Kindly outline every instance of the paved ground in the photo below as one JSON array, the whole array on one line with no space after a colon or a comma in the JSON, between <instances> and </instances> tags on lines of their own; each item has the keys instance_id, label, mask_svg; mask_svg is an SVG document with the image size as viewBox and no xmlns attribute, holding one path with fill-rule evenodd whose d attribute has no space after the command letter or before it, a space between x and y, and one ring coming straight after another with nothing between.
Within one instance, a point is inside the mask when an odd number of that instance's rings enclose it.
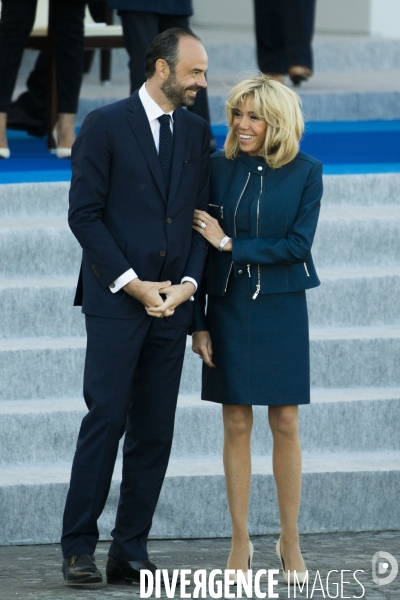
<instances>
[{"instance_id":1,"label":"paved ground","mask_svg":"<svg viewBox=\"0 0 400 600\"><path fill-rule=\"evenodd\" d=\"M296 598L364 598L368 600L400 600L400 573L391 584L378 586L372 582L372 556L379 551L390 552L400 563L400 532L392 532L379 532L306 535L302 536L302 547L310 574L310 583L308 595L297 590ZM101 600L111 598L139 598L139 588L135 586L108 586L104 584L87 589L64 586L60 569L61 554L59 545L44 545L40 546L13 546L0 548L0 600L20 598L32 600L61 600L67 598L77 600ZM209 540L173 540L153 541L149 543L151 558L159 568L200 569L222 569L225 565L229 548L229 540L225 539ZM276 537L272 536L253 537L255 549L253 573L260 569L278 569L280 565L274 552ZM343 593L336 591L335 581L340 581L334 572L328 591L326 585L327 572L334 569L338 571L348 570L342 579L354 582L343 586ZM109 543L100 543L96 552L97 562L100 569L104 574ZM287 588L279 576L280 584L274 589L281 599L295 597L292 589L289 596ZM265 576L261 581L261 590L269 594ZM366 591L352 578L355 570L364 570L356 575ZM324 592L316 588L321 588L317 575L317 569L324 586ZM314 594L312 588L316 580ZM175 597L180 598L179 590ZM223 598L224 594L215 596Z\"/></svg>"}]
</instances>

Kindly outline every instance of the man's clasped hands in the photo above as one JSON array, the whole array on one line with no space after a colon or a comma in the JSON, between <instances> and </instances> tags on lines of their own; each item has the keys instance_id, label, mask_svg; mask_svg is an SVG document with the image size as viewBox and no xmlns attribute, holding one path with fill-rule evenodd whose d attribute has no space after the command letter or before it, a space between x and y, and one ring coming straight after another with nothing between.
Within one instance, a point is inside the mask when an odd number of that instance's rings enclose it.
<instances>
[{"instance_id":1,"label":"man's clasped hands","mask_svg":"<svg viewBox=\"0 0 400 600\"><path fill-rule=\"evenodd\" d=\"M143 304L146 310L148 315L158 318L168 317L174 314L176 307L190 298L196 290L194 284L188 281L182 283L177 285L172 285L171 281L157 282L143 281L136 277L126 285L123 289L127 293Z\"/></svg>"}]
</instances>

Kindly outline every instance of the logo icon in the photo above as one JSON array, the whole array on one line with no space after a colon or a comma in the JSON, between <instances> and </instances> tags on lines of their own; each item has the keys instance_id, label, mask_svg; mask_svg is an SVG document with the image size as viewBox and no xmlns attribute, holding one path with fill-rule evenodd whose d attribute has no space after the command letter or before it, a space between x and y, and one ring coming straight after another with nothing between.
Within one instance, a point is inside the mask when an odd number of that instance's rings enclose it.
<instances>
[{"instance_id":1,"label":"logo icon","mask_svg":"<svg viewBox=\"0 0 400 600\"><path fill-rule=\"evenodd\" d=\"M398 573L398 563L394 556L387 552L379 551L372 557L372 576L374 583L380 586L387 585L394 581Z\"/></svg>"}]
</instances>

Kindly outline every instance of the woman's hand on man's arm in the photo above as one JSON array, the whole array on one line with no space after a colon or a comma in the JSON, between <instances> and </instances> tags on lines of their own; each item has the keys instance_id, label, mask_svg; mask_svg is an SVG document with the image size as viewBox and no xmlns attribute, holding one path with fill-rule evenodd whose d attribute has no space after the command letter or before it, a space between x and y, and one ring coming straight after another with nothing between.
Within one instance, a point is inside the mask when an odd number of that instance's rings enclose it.
<instances>
[{"instance_id":1,"label":"woman's hand on man's arm","mask_svg":"<svg viewBox=\"0 0 400 600\"><path fill-rule=\"evenodd\" d=\"M194 210L193 223L193 228L205 238L210 244L217 249L222 240L226 235L225 233L219 224L218 220L210 216L207 212L198 210ZM229 240L227 244L224 246L223 251L232 251L232 240ZM201 227L202 223L204 227Z\"/></svg>"},{"instance_id":2,"label":"woman's hand on man's arm","mask_svg":"<svg viewBox=\"0 0 400 600\"><path fill-rule=\"evenodd\" d=\"M203 360L206 365L212 368L215 368L215 364L212 362L212 358L213 352L211 339L210 335L208 331L197 331L192 334L192 348L193 352L198 354Z\"/></svg>"}]
</instances>

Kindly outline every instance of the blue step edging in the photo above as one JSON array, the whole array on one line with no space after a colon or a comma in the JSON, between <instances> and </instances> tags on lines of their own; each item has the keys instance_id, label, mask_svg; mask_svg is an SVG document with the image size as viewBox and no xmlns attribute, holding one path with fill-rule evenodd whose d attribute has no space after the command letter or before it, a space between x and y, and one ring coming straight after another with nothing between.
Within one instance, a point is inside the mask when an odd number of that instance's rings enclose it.
<instances>
[{"instance_id":1,"label":"blue step edging","mask_svg":"<svg viewBox=\"0 0 400 600\"><path fill-rule=\"evenodd\" d=\"M400 120L377 121L307 122L301 145L301 150L318 158L323 163L325 174L383 173L400 172ZM9 131L8 136L11 153L10 159L0 161L0 183L11 183L49 181L69 181L71 176L70 159L58 159L55 155L48 152L45 138L38 139L21 132ZM227 125L213 125L212 129L219 149L223 147L227 131Z\"/></svg>"}]
</instances>

